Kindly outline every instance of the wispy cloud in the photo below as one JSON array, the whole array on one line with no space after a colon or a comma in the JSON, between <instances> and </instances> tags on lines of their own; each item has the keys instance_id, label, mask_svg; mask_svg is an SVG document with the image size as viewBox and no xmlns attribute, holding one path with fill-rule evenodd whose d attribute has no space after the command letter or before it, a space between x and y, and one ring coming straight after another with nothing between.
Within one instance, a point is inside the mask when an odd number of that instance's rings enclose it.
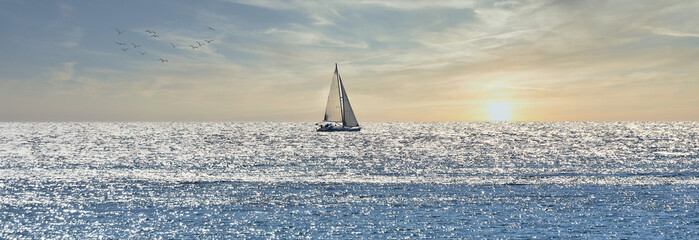
<instances>
[{"instance_id":1,"label":"wispy cloud","mask_svg":"<svg viewBox=\"0 0 699 240\"><path fill-rule=\"evenodd\" d=\"M76 62L65 62L59 67L50 69L50 79L55 82L61 82L65 81L72 80L74 79L75 69Z\"/></svg>"},{"instance_id":2,"label":"wispy cloud","mask_svg":"<svg viewBox=\"0 0 699 240\"><path fill-rule=\"evenodd\" d=\"M393 0L381 1L362 0L354 1L350 0L330 1L306 0L298 0L281 2L277 1L259 0L261 1L251 0L225 0L226 2L230 2L274 9L286 9L284 10L307 8L312 7L316 9L331 5L347 7L364 8L378 7L407 10L414 10L428 8L442 8L463 9L475 7L475 1L452 0L434 1L433 2L416 0L402 1Z\"/></svg>"},{"instance_id":3,"label":"wispy cloud","mask_svg":"<svg viewBox=\"0 0 699 240\"><path fill-rule=\"evenodd\" d=\"M70 5L65 3L58 3L58 8L60 16L66 18L72 16L74 8Z\"/></svg>"},{"instance_id":4,"label":"wispy cloud","mask_svg":"<svg viewBox=\"0 0 699 240\"><path fill-rule=\"evenodd\" d=\"M61 47L73 48L78 47L81 42L84 36L84 29L80 27L75 27L68 31L63 34L63 41L59 43Z\"/></svg>"},{"instance_id":5,"label":"wispy cloud","mask_svg":"<svg viewBox=\"0 0 699 240\"><path fill-rule=\"evenodd\" d=\"M543 91L554 91L554 89L543 88L529 87L525 87L509 85L497 84L490 84L476 83L472 83L470 84L482 86L499 88L512 89L528 90Z\"/></svg>"},{"instance_id":6,"label":"wispy cloud","mask_svg":"<svg viewBox=\"0 0 699 240\"><path fill-rule=\"evenodd\" d=\"M336 38L330 37L325 34L308 29L304 31L282 30L275 28L271 28L264 31L264 34L276 37L276 42L281 42L289 44L302 45L311 45L323 47L332 47L355 48L367 48L368 44L362 41L356 42L350 42L342 40L341 35Z\"/></svg>"},{"instance_id":7,"label":"wispy cloud","mask_svg":"<svg viewBox=\"0 0 699 240\"><path fill-rule=\"evenodd\" d=\"M682 32L663 28L652 27L648 27L646 28L652 31L652 32L656 34L661 35L676 37L699 37L699 33Z\"/></svg>"}]
</instances>

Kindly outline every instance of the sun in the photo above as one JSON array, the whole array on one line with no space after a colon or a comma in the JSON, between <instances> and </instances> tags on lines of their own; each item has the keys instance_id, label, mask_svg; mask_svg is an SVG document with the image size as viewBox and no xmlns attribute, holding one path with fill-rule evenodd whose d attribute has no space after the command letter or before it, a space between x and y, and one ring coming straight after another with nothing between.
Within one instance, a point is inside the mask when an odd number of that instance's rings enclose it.
<instances>
[{"instance_id":1,"label":"sun","mask_svg":"<svg viewBox=\"0 0 699 240\"><path fill-rule=\"evenodd\" d=\"M512 105L511 103L501 102L497 102L493 103L489 103L489 104L486 110L488 114L488 119L491 121L508 121L511 119L512 115L511 113Z\"/></svg>"}]
</instances>

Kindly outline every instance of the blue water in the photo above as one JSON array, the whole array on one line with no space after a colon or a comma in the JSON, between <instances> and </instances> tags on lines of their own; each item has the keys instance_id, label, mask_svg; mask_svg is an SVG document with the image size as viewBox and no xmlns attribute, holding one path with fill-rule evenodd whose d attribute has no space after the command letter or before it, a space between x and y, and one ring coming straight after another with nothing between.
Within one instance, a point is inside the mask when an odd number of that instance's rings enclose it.
<instances>
[{"instance_id":1,"label":"blue water","mask_svg":"<svg viewBox=\"0 0 699 240\"><path fill-rule=\"evenodd\" d=\"M0 123L0 238L283 238L339 238L348 239L405 238L619 238L632 239L655 238L692 239L699 235L699 122L445 123L362 123L362 132L316 133L312 123L253 123Z\"/></svg>"}]
</instances>

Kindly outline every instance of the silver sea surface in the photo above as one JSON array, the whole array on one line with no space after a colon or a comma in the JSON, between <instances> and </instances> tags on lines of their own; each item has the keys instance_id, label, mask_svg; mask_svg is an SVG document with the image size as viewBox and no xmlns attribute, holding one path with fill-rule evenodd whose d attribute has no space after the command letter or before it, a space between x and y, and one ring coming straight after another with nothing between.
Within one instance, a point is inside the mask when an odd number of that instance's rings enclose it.
<instances>
[{"instance_id":1,"label":"silver sea surface","mask_svg":"<svg viewBox=\"0 0 699 240\"><path fill-rule=\"evenodd\" d=\"M47 123L0 123L0 238L312 238L374 239L379 238L633 238L693 238L699 235L699 122L552 122L548 123L426 122L390 122L362 123L362 132L316 132L313 123L246 122L222 123Z\"/></svg>"}]
</instances>

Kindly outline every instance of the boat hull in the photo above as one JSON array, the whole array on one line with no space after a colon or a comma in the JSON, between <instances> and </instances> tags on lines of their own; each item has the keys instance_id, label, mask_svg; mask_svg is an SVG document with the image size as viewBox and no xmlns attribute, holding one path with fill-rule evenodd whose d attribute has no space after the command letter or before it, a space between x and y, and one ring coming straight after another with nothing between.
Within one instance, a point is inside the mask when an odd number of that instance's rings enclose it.
<instances>
[{"instance_id":1,"label":"boat hull","mask_svg":"<svg viewBox=\"0 0 699 240\"><path fill-rule=\"evenodd\" d=\"M321 125L319 129L316 130L319 132L326 132L345 131L360 131L361 129L362 128L358 126L354 127L347 127L339 125L332 125L328 124L326 125Z\"/></svg>"}]
</instances>

